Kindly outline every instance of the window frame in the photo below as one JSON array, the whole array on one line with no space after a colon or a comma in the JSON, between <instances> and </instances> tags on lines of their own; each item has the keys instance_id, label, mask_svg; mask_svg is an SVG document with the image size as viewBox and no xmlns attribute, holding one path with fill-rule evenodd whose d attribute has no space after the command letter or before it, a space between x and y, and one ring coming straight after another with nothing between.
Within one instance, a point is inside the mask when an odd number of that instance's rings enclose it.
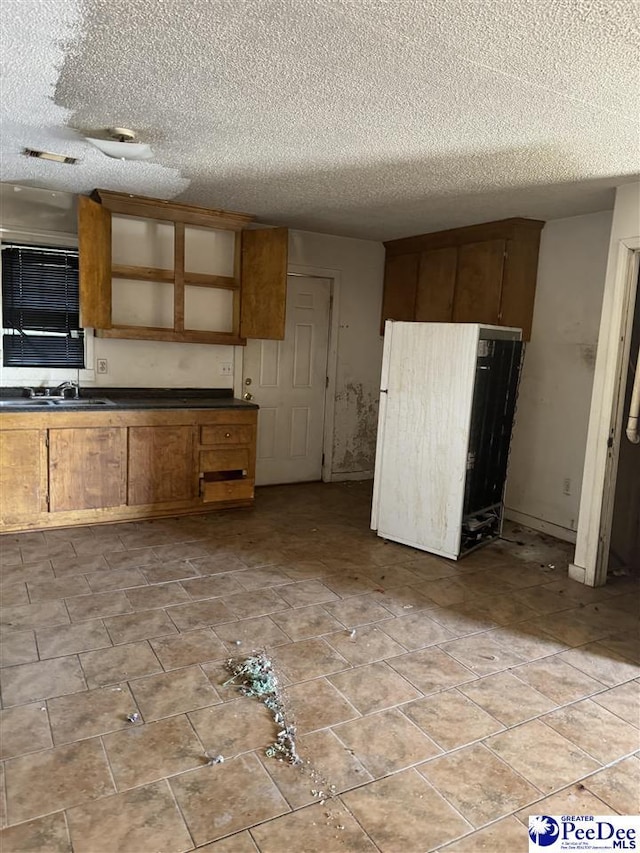
<instances>
[{"instance_id":1,"label":"window frame","mask_svg":"<svg viewBox=\"0 0 640 853\"><path fill-rule=\"evenodd\" d=\"M58 384L67 380L82 382L95 382L94 356L94 330L89 327L82 327L84 331L84 353L85 367L52 367L44 366L36 367L4 366L2 336L0 336L0 385L13 387L30 386L49 383ZM0 244L15 243L36 248L43 247L78 250L78 234L25 231L0 227ZM2 287L0 263L0 294ZM0 299L0 321L2 310Z\"/></svg>"}]
</instances>

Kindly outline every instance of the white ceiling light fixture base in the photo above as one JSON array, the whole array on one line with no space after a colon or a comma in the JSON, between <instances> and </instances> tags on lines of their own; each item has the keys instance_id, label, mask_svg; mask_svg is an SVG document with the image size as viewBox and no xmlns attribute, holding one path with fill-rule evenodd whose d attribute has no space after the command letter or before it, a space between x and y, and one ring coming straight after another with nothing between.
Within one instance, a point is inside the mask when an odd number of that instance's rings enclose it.
<instances>
[{"instance_id":1,"label":"white ceiling light fixture base","mask_svg":"<svg viewBox=\"0 0 640 853\"><path fill-rule=\"evenodd\" d=\"M154 154L150 146L144 143L135 142L135 133L128 128L110 128L105 132L109 138L101 139L90 137L85 138L107 156L117 159L126 160L147 160L152 158Z\"/></svg>"}]
</instances>

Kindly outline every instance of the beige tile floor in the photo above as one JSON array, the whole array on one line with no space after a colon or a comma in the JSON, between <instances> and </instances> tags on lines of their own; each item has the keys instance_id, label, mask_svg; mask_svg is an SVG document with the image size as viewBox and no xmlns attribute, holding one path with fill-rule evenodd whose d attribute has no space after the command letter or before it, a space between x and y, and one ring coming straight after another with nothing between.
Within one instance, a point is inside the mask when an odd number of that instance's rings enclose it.
<instances>
[{"instance_id":1,"label":"beige tile floor","mask_svg":"<svg viewBox=\"0 0 640 853\"><path fill-rule=\"evenodd\" d=\"M639 746L640 661L637 584L625 578L595 591L566 580L566 565L535 562L531 550L500 543L453 563L376 538L368 529L370 483L276 487L259 490L255 510L2 537L2 666L3 852L176 853L198 849L214 853L333 853L339 851L514 853L527 850L526 822L528 814L639 812L640 771ZM294 768L264 756L275 729L264 706L225 685L224 660L266 646L281 675L298 729L303 768ZM318 803L318 778L337 793ZM206 752L225 755L223 764L207 765ZM126 721L133 710L141 716L137 724Z\"/></svg>"}]
</instances>

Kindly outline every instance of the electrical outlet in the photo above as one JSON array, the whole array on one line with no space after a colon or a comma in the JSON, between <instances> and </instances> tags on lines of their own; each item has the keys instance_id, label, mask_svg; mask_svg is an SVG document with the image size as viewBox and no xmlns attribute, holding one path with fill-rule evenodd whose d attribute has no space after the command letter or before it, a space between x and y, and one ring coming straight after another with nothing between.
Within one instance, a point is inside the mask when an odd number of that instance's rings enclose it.
<instances>
[{"instance_id":1,"label":"electrical outlet","mask_svg":"<svg viewBox=\"0 0 640 853\"><path fill-rule=\"evenodd\" d=\"M106 358L98 358L96 361L96 372L99 374L108 374L108 363Z\"/></svg>"},{"instance_id":2,"label":"electrical outlet","mask_svg":"<svg viewBox=\"0 0 640 853\"><path fill-rule=\"evenodd\" d=\"M570 478L565 478L563 482L563 491L564 495L570 496L571 494L571 482Z\"/></svg>"},{"instance_id":3,"label":"electrical outlet","mask_svg":"<svg viewBox=\"0 0 640 853\"><path fill-rule=\"evenodd\" d=\"M233 367L232 363L220 363L220 375L225 376L229 376L233 375Z\"/></svg>"}]
</instances>

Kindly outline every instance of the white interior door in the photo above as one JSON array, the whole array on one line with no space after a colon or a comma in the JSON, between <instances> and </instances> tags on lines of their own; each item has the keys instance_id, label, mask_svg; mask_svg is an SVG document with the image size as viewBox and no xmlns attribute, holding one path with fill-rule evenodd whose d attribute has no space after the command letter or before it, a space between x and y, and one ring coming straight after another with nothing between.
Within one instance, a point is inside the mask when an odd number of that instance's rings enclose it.
<instances>
[{"instance_id":1,"label":"white interior door","mask_svg":"<svg viewBox=\"0 0 640 853\"><path fill-rule=\"evenodd\" d=\"M256 471L256 483L260 485L320 480L322 471L323 436L331 290L331 280L289 275L288 279L285 336L284 341L248 340L244 354L243 387L253 395L253 401L259 405Z\"/></svg>"}]
</instances>

